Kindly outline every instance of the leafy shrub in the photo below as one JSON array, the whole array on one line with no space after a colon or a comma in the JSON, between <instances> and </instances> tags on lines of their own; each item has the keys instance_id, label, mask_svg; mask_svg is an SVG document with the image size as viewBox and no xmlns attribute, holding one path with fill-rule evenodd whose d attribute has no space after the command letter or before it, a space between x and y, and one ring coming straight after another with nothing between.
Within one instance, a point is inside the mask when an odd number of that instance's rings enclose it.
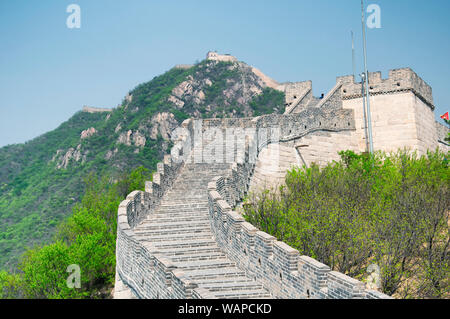
<instances>
[{"instance_id":1,"label":"leafy shrub","mask_svg":"<svg viewBox=\"0 0 450 319\"><path fill-rule=\"evenodd\" d=\"M254 97L250 103L250 105L254 112L254 116L258 116L266 114L276 113L280 113L280 114L284 113L284 109L285 95L283 92L270 88L264 88L262 93Z\"/></svg>"},{"instance_id":2,"label":"leafy shrub","mask_svg":"<svg viewBox=\"0 0 450 319\"><path fill-rule=\"evenodd\" d=\"M14 299L22 297L22 283L21 276L14 274L10 274L4 271L0 271L0 299Z\"/></svg>"},{"instance_id":3,"label":"leafy shrub","mask_svg":"<svg viewBox=\"0 0 450 319\"><path fill-rule=\"evenodd\" d=\"M98 179L93 173L85 179L86 191L80 203L74 206L72 216L59 226L55 241L51 244L30 249L23 255L19 267L20 273L14 275L4 272L0 272L0 298L50 298L54 299L67 298L91 298L108 297L106 290L113 285L115 277L115 255L117 224L117 209L120 202L131 191L144 188L144 183L150 175L146 168L140 167L123 176L115 183L111 184L107 178ZM68 288L67 280L70 275L67 271L67 267L72 264L79 265L81 272L81 289Z\"/></svg>"},{"instance_id":4,"label":"leafy shrub","mask_svg":"<svg viewBox=\"0 0 450 319\"><path fill-rule=\"evenodd\" d=\"M261 193L252 195L244 207L246 220L299 250L301 254L309 255L336 270L364 281L368 265L375 263L380 267L383 292L405 298L409 297L424 298L449 296L449 215L450 198L449 189L450 176L446 154L436 151L420 157L405 151L390 155L379 153L372 155L349 152L340 152L341 160L320 168L314 164L309 168L296 168L288 172L285 185L276 192L267 190Z\"/></svg>"}]
</instances>

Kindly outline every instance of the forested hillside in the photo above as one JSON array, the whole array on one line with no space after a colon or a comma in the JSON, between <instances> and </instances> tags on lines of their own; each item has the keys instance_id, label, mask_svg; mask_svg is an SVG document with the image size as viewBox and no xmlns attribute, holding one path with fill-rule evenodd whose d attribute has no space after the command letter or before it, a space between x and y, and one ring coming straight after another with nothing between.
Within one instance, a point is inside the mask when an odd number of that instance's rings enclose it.
<instances>
[{"instance_id":1,"label":"forested hillside","mask_svg":"<svg viewBox=\"0 0 450 319\"><path fill-rule=\"evenodd\" d=\"M249 116L284 111L284 93L266 87L264 81L251 71L251 67L242 62L230 63L205 60L188 69L174 68L146 83L141 84L129 92L120 105L111 112L101 113L78 112L73 117L56 129L24 144L6 146L0 149L0 255L0 269L12 270L16 268L19 258L26 248L51 241L57 225L71 215L72 209L86 189L83 179L91 173L114 182L140 166L152 171L165 154L169 152L172 144L170 133L186 118L229 117Z\"/></svg>"}]
</instances>

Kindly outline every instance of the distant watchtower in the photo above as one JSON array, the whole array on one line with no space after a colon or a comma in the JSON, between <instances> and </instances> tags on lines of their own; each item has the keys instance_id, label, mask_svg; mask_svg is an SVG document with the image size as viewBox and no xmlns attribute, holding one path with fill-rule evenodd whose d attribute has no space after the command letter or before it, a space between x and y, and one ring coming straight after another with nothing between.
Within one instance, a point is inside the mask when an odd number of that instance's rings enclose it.
<instances>
[{"instance_id":1,"label":"distant watchtower","mask_svg":"<svg viewBox=\"0 0 450 319\"><path fill-rule=\"evenodd\" d=\"M213 51L209 51L207 54L206 59L209 60L219 61L228 62L237 62L237 58L228 54L218 54L218 53Z\"/></svg>"}]
</instances>

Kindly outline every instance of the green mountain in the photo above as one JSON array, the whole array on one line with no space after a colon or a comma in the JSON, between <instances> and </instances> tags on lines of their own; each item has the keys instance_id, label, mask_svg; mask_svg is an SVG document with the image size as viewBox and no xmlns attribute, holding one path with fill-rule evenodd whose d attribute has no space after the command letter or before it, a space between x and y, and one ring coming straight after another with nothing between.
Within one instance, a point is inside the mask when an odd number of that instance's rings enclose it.
<instances>
[{"instance_id":1,"label":"green mountain","mask_svg":"<svg viewBox=\"0 0 450 319\"><path fill-rule=\"evenodd\" d=\"M26 247L49 242L61 222L71 215L72 208L80 199L85 190L84 178L93 172L100 178L106 176L112 181L140 165L154 171L156 165L171 148L170 134L185 118L243 117L284 111L284 93L269 88L261 77L249 66L242 62L222 62L205 60L191 67L176 67L146 83L139 85L126 96L120 106L109 112L97 112L81 111L52 131L23 144L11 145L0 148L0 255L0 269L13 270Z\"/></svg>"}]
</instances>

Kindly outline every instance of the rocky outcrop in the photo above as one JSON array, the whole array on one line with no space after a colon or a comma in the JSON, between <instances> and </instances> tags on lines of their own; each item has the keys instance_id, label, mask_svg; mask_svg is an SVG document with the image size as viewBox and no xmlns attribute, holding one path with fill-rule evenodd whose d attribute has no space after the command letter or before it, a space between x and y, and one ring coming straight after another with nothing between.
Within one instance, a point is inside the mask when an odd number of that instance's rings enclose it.
<instances>
[{"instance_id":1,"label":"rocky outcrop","mask_svg":"<svg viewBox=\"0 0 450 319\"><path fill-rule=\"evenodd\" d=\"M90 137L97 133L97 130L94 128L92 127L88 129L82 131L81 135L81 139L85 139Z\"/></svg>"},{"instance_id":2,"label":"rocky outcrop","mask_svg":"<svg viewBox=\"0 0 450 319\"><path fill-rule=\"evenodd\" d=\"M173 103L176 107L180 109L181 108L183 107L185 103L183 103L185 102L176 97L172 95L168 98L169 103L170 102Z\"/></svg>"},{"instance_id":3,"label":"rocky outcrop","mask_svg":"<svg viewBox=\"0 0 450 319\"><path fill-rule=\"evenodd\" d=\"M117 155L118 149L116 148L113 150L109 150L105 156L106 161L107 160L110 160L116 153Z\"/></svg>"},{"instance_id":4,"label":"rocky outcrop","mask_svg":"<svg viewBox=\"0 0 450 319\"><path fill-rule=\"evenodd\" d=\"M178 123L173 114L168 112L161 112L163 113L158 113L153 116L150 122L151 126L150 139L156 139L159 134L164 140L170 140L171 133L177 126L178 128Z\"/></svg>"},{"instance_id":5,"label":"rocky outcrop","mask_svg":"<svg viewBox=\"0 0 450 319\"><path fill-rule=\"evenodd\" d=\"M254 97L262 93L264 88L270 87L277 90L279 86L277 82L265 75L260 71L242 62L238 62L234 60L227 61L219 59L210 59L198 65L198 71L188 77L180 83L171 91L171 95L167 98L167 102L195 117L200 117L206 112L210 117L223 116L253 116L253 111L249 104Z\"/></svg>"},{"instance_id":6,"label":"rocky outcrop","mask_svg":"<svg viewBox=\"0 0 450 319\"><path fill-rule=\"evenodd\" d=\"M125 98L126 102L131 103L133 99L133 95L131 94L127 94L127 96Z\"/></svg>"},{"instance_id":7,"label":"rocky outcrop","mask_svg":"<svg viewBox=\"0 0 450 319\"><path fill-rule=\"evenodd\" d=\"M133 132L132 130L128 130L127 132L122 132L119 136L117 142L119 144L123 144L129 146L135 145L137 148L134 153L139 153L139 150L146 145L146 138L141 132L137 131ZM106 154L107 159L111 158L113 154L112 155L111 151Z\"/></svg>"},{"instance_id":8,"label":"rocky outcrop","mask_svg":"<svg viewBox=\"0 0 450 319\"><path fill-rule=\"evenodd\" d=\"M124 144L130 146L131 146L131 140L132 132L133 131L129 130L126 132L122 132L119 136L119 137L117 141L118 144Z\"/></svg>"},{"instance_id":9,"label":"rocky outcrop","mask_svg":"<svg viewBox=\"0 0 450 319\"><path fill-rule=\"evenodd\" d=\"M62 156L63 150L57 150L56 155L52 157L52 162L56 161L57 163L56 165L57 169L66 169L71 161L84 163L85 162L86 162L88 151L82 152L82 148L80 143L76 148L69 148Z\"/></svg>"},{"instance_id":10,"label":"rocky outcrop","mask_svg":"<svg viewBox=\"0 0 450 319\"><path fill-rule=\"evenodd\" d=\"M205 98L205 94L202 90L202 84L197 81L190 75L187 80L182 82L176 87L172 90L172 94L168 100L176 105L177 107L182 108L185 104L184 100L192 100L193 103L197 104L201 104Z\"/></svg>"},{"instance_id":11,"label":"rocky outcrop","mask_svg":"<svg viewBox=\"0 0 450 319\"><path fill-rule=\"evenodd\" d=\"M134 133L133 136L132 135L134 145L138 147L142 147L145 146L146 142L146 139L144 135L143 135L138 131Z\"/></svg>"}]
</instances>

